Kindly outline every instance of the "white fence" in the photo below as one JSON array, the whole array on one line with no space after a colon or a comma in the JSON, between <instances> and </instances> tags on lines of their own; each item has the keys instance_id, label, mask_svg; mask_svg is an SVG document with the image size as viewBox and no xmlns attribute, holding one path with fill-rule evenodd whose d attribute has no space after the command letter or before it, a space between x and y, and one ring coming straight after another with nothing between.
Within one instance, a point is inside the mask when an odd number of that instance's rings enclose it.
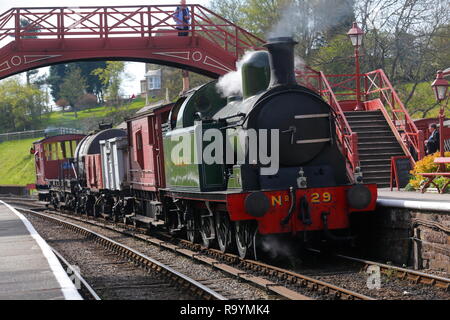
<instances>
[{"instance_id":1,"label":"white fence","mask_svg":"<svg viewBox=\"0 0 450 320\"><path fill-rule=\"evenodd\" d=\"M68 134L82 134L83 132L79 130L71 128L48 128L44 130L37 130L18 132L0 134L0 142L10 141L14 140L18 140L36 138Z\"/></svg>"}]
</instances>

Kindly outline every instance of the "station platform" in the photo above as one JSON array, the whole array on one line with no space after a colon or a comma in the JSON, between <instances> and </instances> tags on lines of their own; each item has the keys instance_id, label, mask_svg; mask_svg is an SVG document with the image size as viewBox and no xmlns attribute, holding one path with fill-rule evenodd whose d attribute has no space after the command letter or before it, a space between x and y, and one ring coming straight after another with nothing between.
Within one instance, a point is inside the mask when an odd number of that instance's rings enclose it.
<instances>
[{"instance_id":1,"label":"station platform","mask_svg":"<svg viewBox=\"0 0 450 320\"><path fill-rule=\"evenodd\" d=\"M27 219L17 211L2 201L0 201L0 300L80 300L82 299L77 290L57 258L49 246L39 235Z\"/></svg>"},{"instance_id":2,"label":"station platform","mask_svg":"<svg viewBox=\"0 0 450 320\"><path fill-rule=\"evenodd\" d=\"M389 188L385 188L381 189L378 189L378 198L392 198L405 200L428 201L450 201L450 194L426 193L415 192L403 191L397 191L395 188L392 192Z\"/></svg>"},{"instance_id":3,"label":"station platform","mask_svg":"<svg viewBox=\"0 0 450 320\"><path fill-rule=\"evenodd\" d=\"M378 196L377 205L384 207L393 207L400 208L421 210L425 211L450 212L450 194L426 193L401 191L386 189L378 189Z\"/></svg>"}]
</instances>

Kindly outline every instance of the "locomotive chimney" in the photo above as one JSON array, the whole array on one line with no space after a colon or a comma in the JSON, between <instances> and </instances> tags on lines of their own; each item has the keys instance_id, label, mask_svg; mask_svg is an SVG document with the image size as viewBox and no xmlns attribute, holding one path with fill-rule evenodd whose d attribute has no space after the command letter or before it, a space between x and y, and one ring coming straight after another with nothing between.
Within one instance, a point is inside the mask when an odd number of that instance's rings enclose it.
<instances>
[{"instance_id":1,"label":"locomotive chimney","mask_svg":"<svg viewBox=\"0 0 450 320\"><path fill-rule=\"evenodd\" d=\"M268 49L270 57L271 79L269 87L273 87L279 85L288 85L292 86L297 84L295 76L294 63L294 48L297 43L292 37L279 37L277 38L271 38L265 46Z\"/></svg>"}]
</instances>

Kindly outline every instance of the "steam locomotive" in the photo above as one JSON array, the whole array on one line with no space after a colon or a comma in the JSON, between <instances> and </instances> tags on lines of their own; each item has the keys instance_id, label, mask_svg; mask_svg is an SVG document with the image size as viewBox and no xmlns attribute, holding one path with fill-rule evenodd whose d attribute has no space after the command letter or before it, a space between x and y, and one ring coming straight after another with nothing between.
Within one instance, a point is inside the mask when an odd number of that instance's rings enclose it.
<instances>
[{"instance_id":1,"label":"steam locomotive","mask_svg":"<svg viewBox=\"0 0 450 320\"><path fill-rule=\"evenodd\" d=\"M127 120L127 130L107 128L84 137L59 137L56 144L50 140L42 140L34 144L40 198L57 208L64 208L76 212L149 227L164 227L172 233L181 233L193 242L200 242L206 247L217 245L224 252L236 249L241 257L249 256L257 235L287 234L296 235L308 231L319 232L329 239L336 240L338 232L349 228L350 213L374 211L377 195L377 185L363 184L361 177L348 177L345 160L336 136L335 115L332 108L316 93L296 83L294 69L294 40L290 38L275 38L266 45L268 50L253 52L242 68L242 96L224 98L218 93L216 80L189 91L173 104L158 106ZM78 144L75 151L66 149L67 140ZM45 166L54 166L60 168L47 175ZM55 159L53 151L62 158Z\"/></svg>"}]
</instances>

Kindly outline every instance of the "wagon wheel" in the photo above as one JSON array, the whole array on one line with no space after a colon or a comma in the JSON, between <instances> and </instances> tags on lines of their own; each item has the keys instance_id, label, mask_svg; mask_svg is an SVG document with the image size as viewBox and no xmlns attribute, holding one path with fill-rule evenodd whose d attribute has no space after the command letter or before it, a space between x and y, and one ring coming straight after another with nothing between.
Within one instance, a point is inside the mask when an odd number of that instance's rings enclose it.
<instances>
[{"instance_id":1,"label":"wagon wheel","mask_svg":"<svg viewBox=\"0 0 450 320\"><path fill-rule=\"evenodd\" d=\"M95 218L97 218L102 215L100 214L103 213L103 209L105 204L105 200L101 195L98 197L93 198L95 199L93 206L93 217Z\"/></svg>"},{"instance_id":2,"label":"wagon wheel","mask_svg":"<svg viewBox=\"0 0 450 320\"><path fill-rule=\"evenodd\" d=\"M123 203L119 198L114 204L112 208L112 221L115 223L117 223L120 219L122 211L122 203Z\"/></svg>"},{"instance_id":3,"label":"wagon wheel","mask_svg":"<svg viewBox=\"0 0 450 320\"><path fill-rule=\"evenodd\" d=\"M256 230L255 226L252 222L246 221L236 221L235 224L235 237L237 250L241 258L245 259L250 255L253 244L253 239Z\"/></svg>"},{"instance_id":4,"label":"wagon wheel","mask_svg":"<svg viewBox=\"0 0 450 320\"><path fill-rule=\"evenodd\" d=\"M209 248L211 247L215 238L215 233L214 220L212 216L208 216L206 215L200 218L200 232L202 239L202 243L204 247Z\"/></svg>"},{"instance_id":5,"label":"wagon wheel","mask_svg":"<svg viewBox=\"0 0 450 320\"><path fill-rule=\"evenodd\" d=\"M217 213L215 216L215 224L218 244L220 249L223 253L230 251L233 244L233 232L232 223L229 218L228 214L224 213Z\"/></svg>"}]
</instances>

